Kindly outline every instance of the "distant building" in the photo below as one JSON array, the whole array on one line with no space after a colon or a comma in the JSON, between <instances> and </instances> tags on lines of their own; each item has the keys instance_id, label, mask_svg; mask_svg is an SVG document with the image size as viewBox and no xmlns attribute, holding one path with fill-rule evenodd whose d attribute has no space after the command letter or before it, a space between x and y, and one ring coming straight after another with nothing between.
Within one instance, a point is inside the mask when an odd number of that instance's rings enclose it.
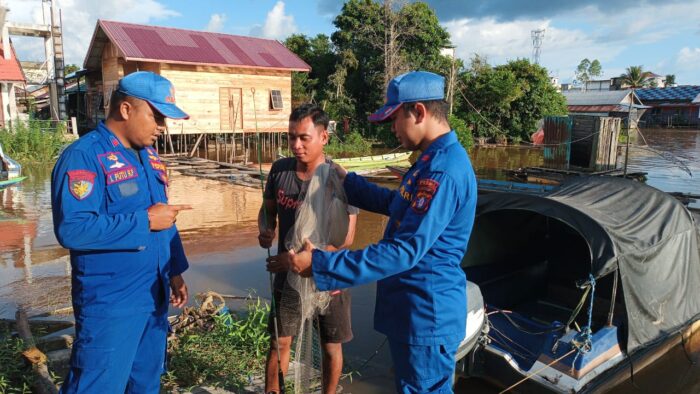
<instances>
[{"instance_id":1,"label":"distant building","mask_svg":"<svg viewBox=\"0 0 700 394\"><path fill-rule=\"evenodd\" d=\"M309 72L311 67L278 41L251 37L98 20L84 63L86 71L87 89L86 94L88 127L94 127L97 121L104 118L111 94L121 77L137 71L151 71L170 79L174 83L176 103L192 117L185 121L168 119L168 126L173 134L200 134L254 132L286 132L291 106L292 71Z\"/></svg>"},{"instance_id":2,"label":"distant building","mask_svg":"<svg viewBox=\"0 0 700 394\"><path fill-rule=\"evenodd\" d=\"M567 101L568 110L570 115L585 115L608 116L622 118L624 123L627 121L628 115L632 121L632 128L636 128L638 121L644 113L649 107L644 105L637 94L630 90L609 91L574 91L562 92Z\"/></svg>"},{"instance_id":3,"label":"distant building","mask_svg":"<svg viewBox=\"0 0 700 394\"><path fill-rule=\"evenodd\" d=\"M648 127L700 127L700 86L670 86L672 87L638 89L636 92L643 102L652 108L642 117L643 126Z\"/></svg>"},{"instance_id":4,"label":"distant building","mask_svg":"<svg viewBox=\"0 0 700 394\"><path fill-rule=\"evenodd\" d=\"M9 47L1 43L0 44L0 127L6 127L14 121L19 118L16 97L17 96L16 89L25 84L25 78L21 68L20 64L17 60L11 40L5 40L9 43Z\"/></svg>"}]
</instances>

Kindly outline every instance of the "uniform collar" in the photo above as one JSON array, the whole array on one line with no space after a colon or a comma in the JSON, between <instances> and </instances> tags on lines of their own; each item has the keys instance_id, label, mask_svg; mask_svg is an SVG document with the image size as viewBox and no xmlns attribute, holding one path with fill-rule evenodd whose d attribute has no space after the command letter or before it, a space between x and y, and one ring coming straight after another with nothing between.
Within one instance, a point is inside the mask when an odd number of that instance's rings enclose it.
<instances>
[{"instance_id":1,"label":"uniform collar","mask_svg":"<svg viewBox=\"0 0 700 394\"><path fill-rule=\"evenodd\" d=\"M110 129L105 125L104 121L100 121L97 126L97 129L103 138L108 141L109 145L113 148L123 147L123 145L120 141Z\"/></svg>"},{"instance_id":2,"label":"uniform collar","mask_svg":"<svg viewBox=\"0 0 700 394\"><path fill-rule=\"evenodd\" d=\"M421 156L428 155L437 150L448 146L454 143L457 143L458 141L455 131L452 130L447 133L442 135L432 142L430 146L423 152Z\"/></svg>"}]
</instances>

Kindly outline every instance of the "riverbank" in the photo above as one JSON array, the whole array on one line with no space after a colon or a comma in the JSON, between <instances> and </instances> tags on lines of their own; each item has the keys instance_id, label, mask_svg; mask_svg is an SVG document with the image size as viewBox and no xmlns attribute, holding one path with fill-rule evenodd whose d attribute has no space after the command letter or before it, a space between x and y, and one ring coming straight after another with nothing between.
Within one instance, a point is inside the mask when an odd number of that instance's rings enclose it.
<instances>
[{"instance_id":1,"label":"riverbank","mask_svg":"<svg viewBox=\"0 0 700 394\"><path fill-rule=\"evenodd\" d=\"M257 215L261 202L260 190L241 187L213 180L189 177L173 172L171 176L170 196L173 203L189 203L195 208L191 211L183 211L177 222L191 266L185 275L191 294L213 290L221 293L244 296L252 290L260 297L267 298L269 293L269 278L264 268L266 252L257 245ZM70 306L70 267L67 252L58 245L53 234L50 207L50 165L45 168L27 167L29 178L20 185L0 191L0 315L13 318L17 305L26 304L31 315ZM351 380L342 381L344 392L375 394L393 392L388 346L380 347L385 338L372 329L376 287L371 284L352 289L352 322L355 339L344 346L347 369L356 370L379 349L378 354ZM700 186L700 151L700 132L659 130L645 133L649 145L674 155L687 162L694 175L690 176L669 160L639 149L631 150L630 168L635 171L647 171L650 184L663 190L697 192ZM505 148L471 149L472 163L481 178L505 179L505 169L539 165L542 159L542 149ZM387 221L386 217L362 211L359 216L356 238L351 248L361 248L380 239ZM475 386L475 381L460 385L465 392L488 393L488 387Z\"/></svg>"}]
</instances>

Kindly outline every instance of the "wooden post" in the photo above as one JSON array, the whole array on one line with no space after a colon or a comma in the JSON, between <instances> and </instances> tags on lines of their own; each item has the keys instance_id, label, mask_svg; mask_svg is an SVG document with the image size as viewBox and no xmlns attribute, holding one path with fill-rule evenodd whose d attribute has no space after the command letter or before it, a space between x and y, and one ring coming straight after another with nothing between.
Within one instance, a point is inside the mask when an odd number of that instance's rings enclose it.
<instances>
[{"instance_id":1,"label":"wooden post","mask_svg":"<svg viewBox=\"0 0 700 394\"><path fill-rule=\"evenodd\" d=\"M220 153L219 138L219 134L217 133L213 135L215 135L215 143L216 161L219 162L220 160Z\"/></svg>"},{"instance_id":2,"label":"wooden post","mask_svg":"<svg viewBox=\"0 0 700 394\"><path fill-rule=\"evenodd\" d=\"M78 131L77 118L75 117L71 117L71 128L72 134L76 136L78 135Z\"/></svg>"},{"instance_id":3,"label":"wooden post","mask_svg":"<svg viewBox=\"0 0 700 394\"><path fill-rule=\"evenodd\" d=\"M193 157L199 146L204 136L204 133L201 133L195 143L191 151L190 152L189 157Z\"/></svg>"},{"instance_id":4,"label":"wooden post","mask_svg":"<svg viewBox=\"0 0 700 394\"><path fill-rule=\"evenodd\" d=\"M34 372L36 379L33 385L33 392L41 394L56 394L58 391L46 365L47 358L41 351L36 348L34 339L30 329L25 309L20 307L16 313L16 324L19 337L26 343L25 350L22 354L32 365L32 371Z\"/></svg>"}]
</instances>

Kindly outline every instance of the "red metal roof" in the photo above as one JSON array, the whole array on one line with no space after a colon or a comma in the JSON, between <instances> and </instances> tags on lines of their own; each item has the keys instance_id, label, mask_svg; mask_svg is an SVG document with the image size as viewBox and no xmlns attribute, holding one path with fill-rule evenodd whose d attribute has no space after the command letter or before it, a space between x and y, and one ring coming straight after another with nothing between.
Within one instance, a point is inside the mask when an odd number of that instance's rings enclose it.
<instances>
[{"instance_id":1,"label":"red metal roof","mask_svg":"<svg viewBox=\"0 0 700 394\"><path fill-rule=\"evenodd\" d=\"M569 105L568 108L569 112L613 112L619 105Z\"/></svg>"},{"instance_id":2,"label":"red metal roof","mask_svg":"<svg viewBox=\"0 0 700 394\"><path fill-rule=\"evenodd\" d=\"M286 69L298 71L310 71L310 66L279 42L274 40L207 32L99 20L93 40L93 45L101 28L115 45L126 60L133 60L174 63L216 65L263 68ZM90 56L91 47L88 51L87 63Z\"/></svg>"},{"instance_id":3,"label":"red metal roof","mask_svg":"<svg viewBox=\"0 0 700 394\"><path fill-rule=\"evenodd\" d=\"M10 59L5 59L5 49L0 42L0 81L15 82L25 82L25 78L20 65L18 62L11 43L10 44Z\"/></svg>"}]
</instances>

